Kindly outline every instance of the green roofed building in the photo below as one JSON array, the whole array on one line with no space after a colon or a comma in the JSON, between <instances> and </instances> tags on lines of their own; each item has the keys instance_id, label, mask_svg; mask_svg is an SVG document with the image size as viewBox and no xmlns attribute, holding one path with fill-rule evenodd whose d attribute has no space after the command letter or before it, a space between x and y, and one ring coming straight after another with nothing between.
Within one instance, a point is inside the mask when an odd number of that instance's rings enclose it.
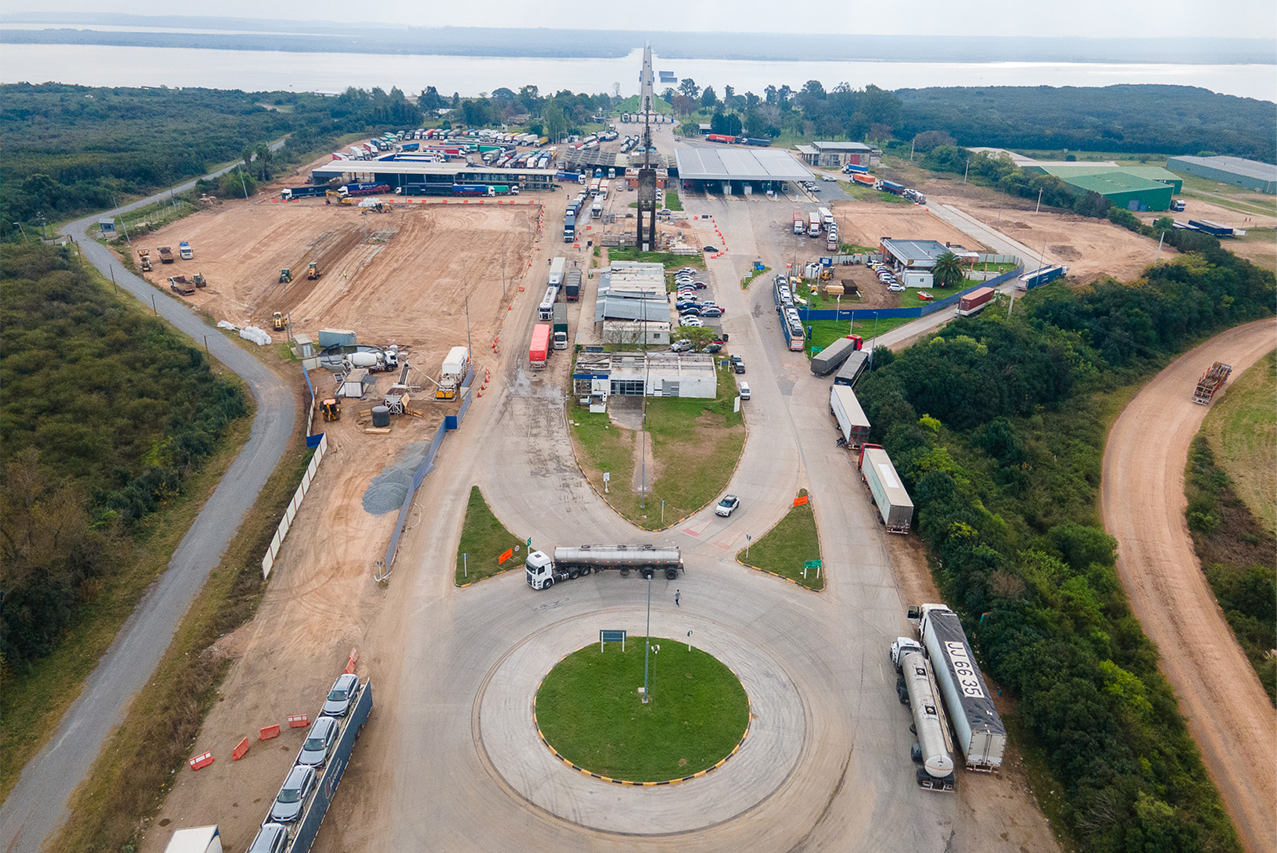
<instances>
[{"instance_id":1,"label":"green roofed building","mask_svg":"<svg viewBox=\"0 0 1277 853\"><path fill-rule=\"evenodd\" d=\"M1124 169L1107 169L1081 175L1071 176L1059 175L1060 179L1073 186L1085 191L1093 191L1108 198L1119 207L1134 211L1168 211L1175 190L1172 185L1140 177Z\"/></svg>"},{"instance_id":2,"label":"green roofed building","mask_svg":"<svg viewBox=\"0 0 1277 853\"><path fill-rule=\"evenodd\" d=\"M1120 166L1113 163L1095 164L1047 162L1039 162L1022 166L1023 171L1030 173L1045 173L1069 182L1074 178L1092 175L1111 175L1117 173L1122 173L1146 180L1171 186L1173 195L1182 192L1182 178L1174 173L1159 166Z\"/></svg>"}]
</instances>

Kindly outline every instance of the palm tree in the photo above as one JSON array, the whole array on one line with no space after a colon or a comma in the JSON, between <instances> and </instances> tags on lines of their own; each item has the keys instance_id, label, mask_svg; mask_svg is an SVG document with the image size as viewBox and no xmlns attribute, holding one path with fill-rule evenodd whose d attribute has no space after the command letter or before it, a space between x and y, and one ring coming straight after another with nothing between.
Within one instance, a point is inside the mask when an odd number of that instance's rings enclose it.
<instances>
[{"instance_id":1,"label":"palm tree","mask_svg":"<svg viewBox=\"0 0 1277 853\"><path fill-rule=\"evenodd\" d=\"M959 258L951 252L945 252L937 258L936 264L933 270L933 277L937 286L944 287L962 282L965 277L965 273Z\"/></svg>"}]
</instances>

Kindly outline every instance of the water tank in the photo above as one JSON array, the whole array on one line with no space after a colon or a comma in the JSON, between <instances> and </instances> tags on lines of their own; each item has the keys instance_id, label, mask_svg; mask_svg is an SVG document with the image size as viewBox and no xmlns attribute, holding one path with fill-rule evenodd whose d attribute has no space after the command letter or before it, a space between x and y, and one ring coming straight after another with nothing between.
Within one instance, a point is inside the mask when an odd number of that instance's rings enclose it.
<instances>
[{"instance_id":1,"label":"water tank","mask_svg":"<svg viewBox=\"0 0 1277 853\"><path fill-rule=\"evenodd\" d=\"M390 426L390 418L389 409L383 405L373 406L372 413L372 424L374 428L386 428Z\"/></svg>"}]
</instances>

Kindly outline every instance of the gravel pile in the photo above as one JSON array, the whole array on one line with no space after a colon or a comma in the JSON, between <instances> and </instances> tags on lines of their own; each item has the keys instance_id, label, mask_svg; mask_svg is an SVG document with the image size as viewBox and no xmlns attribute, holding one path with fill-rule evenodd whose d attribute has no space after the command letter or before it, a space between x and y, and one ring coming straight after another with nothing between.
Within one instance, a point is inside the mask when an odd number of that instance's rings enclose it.
<instances>
[{"instance_id":1,"label":"gravel pile","mask_svg":"<svg viewBox=\"0 0 1277 853\"><path fill-rule=\"evenodd\" d=\"M371 514L378 515L399 511L408 493L414 472L425 457L431 442L424 441L411 444L404 448L394 462L373 479L363 495L362 502L364 509Z\"/></svg>"}]
</instances>

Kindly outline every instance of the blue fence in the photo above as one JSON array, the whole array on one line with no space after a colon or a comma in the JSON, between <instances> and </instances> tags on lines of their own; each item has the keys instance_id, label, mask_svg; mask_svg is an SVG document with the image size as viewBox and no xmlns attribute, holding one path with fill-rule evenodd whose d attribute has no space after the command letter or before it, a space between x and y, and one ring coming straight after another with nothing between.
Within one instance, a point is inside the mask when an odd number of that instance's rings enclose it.
<instances>
[{"instance_id":1,"label":"blue fence","mask_svg":"<svg viewBox=\"0 0 1277 853\"><path fill-rule=\"evenodd\" d=\"M472 401L471 388L474 376L474 370L472 366L463 381L460 389L461 403L456 416L447 416L434 435L423 459L414 472L410 486L402 504L392 535L385 553L382 571L382 578L387 577L394 561L415 495L424 479L433 469L437 453L447 432L457 429L468 410Z\"/></svg>"},{"instance_id":2,"label":"blue fence","mask_svg":"<svg viewBox=\"0 0 1277 853\"><path fill-rule=\"evenodd\" d=\"M306 428L306 443L308 449L315 449L323 438L323 433L312 435L313 422L316 405L316 397L315 390L304 361L302 363L302 370L308 388L310 399L310 404Z\"/></svg>"},{"instance_id":3,"label":"blue fence","mask_svg":"<svg viewBox=\"0 0 1277 853\"><path fill-rule=\"evenodd\" d=\"M804 323L810 320L845 320L850 321L858 317L862 320L869 318L917 318L928 315L954 304L963 296L975 290L985 287L996 287L1022 274L1024 267L1020 266L993 279L972 286L924 306L905 308L879 309L859 309L835 310L823 309L811 310L799 309L799 314Z\"/></svg>"}]
</instances>

